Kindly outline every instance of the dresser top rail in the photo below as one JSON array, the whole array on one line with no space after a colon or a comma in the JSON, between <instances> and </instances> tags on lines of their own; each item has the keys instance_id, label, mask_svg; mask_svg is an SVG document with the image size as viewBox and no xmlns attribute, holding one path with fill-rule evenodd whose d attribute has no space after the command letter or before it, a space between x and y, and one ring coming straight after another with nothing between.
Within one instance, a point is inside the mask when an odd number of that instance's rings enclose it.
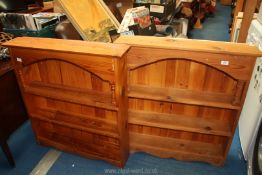
<instances>
[{"instance_id":1,"label":"dresser top rail","mask_svg":"<svg viewBox=\"0 0 262 175\"><path fill-rule=\"evenodd\" d=\"M120 36L114 43L128 44L132 46L146 47L168 49L182 50L186 51L201 52L212 53L225 54L246 56L253 56L257 57L262 56L262 52L258 51L260 50L254 46L251 46L247 44L243 43L235 43L216 41L199 40L172 38L144 36Z\"/></svg>"},{"instance_id":2,"label":"dresser top rail","mask_svg":"<svg viewBox=\"0 0 262 175\"><path fill-rule=\"evenodd\" d=\"M18 37L3 44L3 46L8 47L15 47L24 48L39 49L57 51L75 53L87 54L100 55L116 57L122 57L128 50L130 46L123 44L102 43L96 42L90 42L75 40L69 40L55 39L47 38L25 37Z\"/></svg>"}]
</instances>

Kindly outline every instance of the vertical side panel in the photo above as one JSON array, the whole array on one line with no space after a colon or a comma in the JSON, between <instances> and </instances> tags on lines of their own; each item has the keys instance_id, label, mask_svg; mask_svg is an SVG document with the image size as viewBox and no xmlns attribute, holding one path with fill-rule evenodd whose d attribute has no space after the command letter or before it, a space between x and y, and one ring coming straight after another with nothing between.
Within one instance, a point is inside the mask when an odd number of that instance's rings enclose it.
<instances>
[{"instance_id":1,"label":"vertical side panel","mask_svg":"<svg viewBox=\"0 0 262 175\"><path fill-rule=\"evenodd\" d=\"M124 165L128 158L129 154L129 145L128 124L128 113L128 109L127 88L127 71L126 60L126 56L125 54L122 58L116 59L115 59L113 63L116 70L115 74L116 80L116 86L115 91L116 103L119 108L118 115L117 114L118 128L120 137L119 142L120 142L121 158L121 165Z\"/></svg>"}]
</instances>

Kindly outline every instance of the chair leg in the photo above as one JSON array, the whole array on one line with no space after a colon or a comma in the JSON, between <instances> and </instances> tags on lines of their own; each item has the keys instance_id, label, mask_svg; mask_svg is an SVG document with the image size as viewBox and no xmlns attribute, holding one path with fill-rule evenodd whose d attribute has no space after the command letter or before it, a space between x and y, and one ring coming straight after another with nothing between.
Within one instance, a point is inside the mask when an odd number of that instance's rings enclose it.
<instances>
[{"instance_id":1,"label":"chair leg","mask_svg":"<svg viewBox=\"0 0 262 175\"><path fill-rule=\"evenodd\" d=\"M1 144L1 147L8 160L9 164L14 167L15 166L15 162L13 158L12 154L7 143L8 142L5 142Z\"/></svg>"}]
</instances>

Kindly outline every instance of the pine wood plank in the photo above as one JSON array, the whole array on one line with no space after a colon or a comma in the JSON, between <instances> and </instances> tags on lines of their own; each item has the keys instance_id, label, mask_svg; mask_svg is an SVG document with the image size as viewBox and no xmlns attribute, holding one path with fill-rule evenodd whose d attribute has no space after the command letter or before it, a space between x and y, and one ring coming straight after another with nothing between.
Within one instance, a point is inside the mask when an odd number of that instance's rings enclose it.
<instances>
[{"instance_id":1,"label":"pine wood plank","mask_svg":"<svg viewBox=\"0 0 262 175\"><path fill-rule=\"evenodd\" d=\"M104 160L120 167L122 166L122 165L121 161L108 158L100 154L97 154L93 152L85 150L84 151L80 149L75 148L75 146L72 147L68 145L70 144L68 143L60 142L56 139L52 139L39 136L37 139L38 141L39 142L44 145L51 146L55 147L61 150L71 153L77 153L86 157L89 158L97 160Z\"/></svg>"},{"instance_id":2,"label":"pine wood plank","mask_svg":"<svg viewBox=\"0 0 262 175\"><path fill-rule=\"evenodd\" d=\"M118 108L112 104L113 105L110 105L111 101L111 94L109 93L102 92L91 90L68 87L62 86L60 85L50 84L39 82L33 82L29 85L24 87L25 92L28 93L35 95L42 96L53 99L82 104L85 105L91 106L108 109L111 110L118 110Z\"/></svg>"},{"instance_id":3,"label":"pine wood plank","mask_svg":"<svg viewBox=\"0 0 262 175\"><path fill-rule=\"evenodd\" d=\"M171 49L155 48L143 46L133 46L128 52L128 56L127 60L128 68L132 70L138 69L140 67L151 64L156 62L174 60L172 61L181 60L195 62L195 64L200 64L210 69L214 69L219 72L224 73L230 76L234 79L249 80L254 65L255 57L245 56L240 56L225 54L211 53L207 53L195 51L188 51L177 49ZM229 61L227 66L220 63L224 61ZM142 74L141 76L146 76ZM150 48L150 52L148 51Z\"/></svg>"},{"instance_id":4,"label":"pine wood plank","mask_svg":"<svg viewBox=\"0 0 262 175\"><path fill-rule=\"evenodd\" d=\"M77 124L72 123L72 124L67 122L56 120L52 119L54 120L47 118L49 117L47 113L45 117L42 113L34 112L29 114L33 119L37 119L41 121L48 122L51 124L54 124L67 127L69 128L76 129L89 132L106 136L109 136L115 138L119 138L119 134L117 132L113 132L109 131L100 130L97 128L93 128L81 126ZM60 134L64 134L66 133L62 133Z\"/></svg>"},{"instance_id":5,"label":"pine wood plank","mask_svg":"<svg viewBox=\"0 0 262 175\"><path fill-rule=\"evenodd\" d=\"M134 110L130 109L128 113L129 117L128 119L128 123L147 126L163 128L178 130L185 131L201 133L208 134L226 136L231 136L231 127L226 122L222 122L216 119L216 116L213 116L213 120L209 120L202 118L189 116L173 114L167 114L156 112L150 112L139 110Z\"/></svg>"},{"instance_id":6,"label":"pine wood plank","mask_svg":"<svg viewBox=\"0 0 262 175\"><path fill-rule=\"evenodd\" d=\"M181 151L173 149L174 150L164 148L156 147L149 145L147 145L131 143L130 148L132 153L133 152L140 152L141 150L150 154L163 158L174 158L178 160L185 161L185 160L190 161L202 161L207 162L213 165L218 166L222 166L223 164L222 162L223 158L219 156L208 156L200 154L196 154L192 152L185 151Z\"/></svg>"},{"instance_id":7,"label":"pine wood plank","mask_svg":"<svg viewBox=\"0 0 262 175\"><path fill-rule=\"evenodd\" d=\"M114 121L112 121L105 119L100 118L96 116L86 115L64 111L59 110L55 109L47 108L39 108L36 113L41 116L45 116L47 118L51 120L57 120L69 123L74 124L85 127L94 128L101 128L101 130L104 130L118 133L117 128L117 123Z\"/></svg>"},{"instance_id":8,"label":"pine wood plank","mask_svg":"<svg viewBox=\"0 0 262 175\"><path fill-rule=\"evenodd\" d=\"M116 92L114 97L113 98L115 101L115 103L118 107L120 109L117 116L117 120L119 125L118 129L120 134L120 138L119 141L121 145L123 145L124 146L120 148L121 153L121 157L123 161L124 162L128 160L129 154L129 143L128 124L127 122L128 118L127 119L128 114L128 110L127 105L128 107L127 87L127 73L126 56L128 55L123 55L122 59L114 60L115 73L116 81L117 86L113 87L113 88ZM127 117L122 117L125 116Z\"/></svg>"},{"instance_id":9,"label":"pine wood plank","mask_svg":"<svg viewBox=\"0 0 262 175\"><path fill-rule=\"evenodd\" d=\"M136 144L140 145L149 146L161 149L169 150L173 150L179 153L180 152L185 152L194 154L205 155L208 157L214 157L221 158L223 154L224 151L223 146L214 144L204 143L193 141L184 140L165 137L154 136L152 135L140 134L131 132L130 135L130 143L136 145ZM147 149L143 150L146 151L146 150Z\"/></svg>"},{"instance_id":10,"label":"pine wood plank","mask_svg":"<svg viewBox=\"0 0 262 175\"><path fill-rule=\"evenodd\" d=\"M71 40L63 40L59 39L28 37L19 37L14 40L10 40L10 41L4 43L3 46L8 47L15 47L24 48L37 49L57 51L63 52L87 54L99 55L108 56L121 57L128 50L130 46L121 44L100 43L98 42L90 42ZM77 4L79 3L74 3Z\"/></svg>"},{"instance_id":11,"label":"pine wood plank","mask_svg":"<svg viewBox=\"0 0 262 175\"><path fill-rule=\"evenodd\" d=\"M35 131L39 137L44 137L48 139L54 140L54 141L66 144L72 148L70 149L78 149L89 152L93 152L93 154L98 154L103 155L106 157L113 154L118 156L117 160L118 158L119 160L119 145L113 144L109 142L103 142L104 138L112 139L116 138L108 137L87 131L78 129L73 129L69 127L62 125L57 124L39 120L35 118L32 121L35 130ZM50 127L46 127L47 123Z\"/></svg>"},{"instance_id":12,"label":"pine wood plank","mask_svg":"<svg viewBox=\"0 0 262 175\"><path fill-rule=\"evenodd\" d=\"M225 54L242 55L255 56L257 57L262 56L262 52L261 52L254 46L250 46L246 44L236 43L222 42L216 41L194 40L189 39L167 38L156 37L144 36L121 36L113 43L123 43L128 44L133 46L144 47L158 48L171 49L199 52L212 53L220 53Z\"/></svg>"},{"instance_id":13,"label":"pine wood plank","mask_svg":"<svg viewBox=\"0 0 262 175\"><path fill-rule=\"evenodd\" d=\"M62 77L59 79L66 79L70 78L72 80L78 79L81 77L71 77L75 73L79 73L83 74L90 73L95 75L102 79L102 80L107 81L106 83L114 81L114 68L112 63L112 59L117 59L117 57L107 57L100 55L81 54L69 53L55 51L51 51L40 49L20 48L16 48L12 53L14 58L20 58L22 62L16 61L24 66L24 71L27 72L26 70L33 66L37 64L38 68L35 68L36 75L32 74L32 78L36 78L36 76L41 74L41 78L36 79L40 81L41 79L46 83L50 77L52 79L51 75L53 74L56 76L60 75ZM51 69L55 72L47 72L50 67L61 67L58 69ZM67 68L74 69L71 75L69 74ZM53 61L57 61L56 65L52 65ZM65 78L64 75L68 75ZM84 78L89 78L85 76ZM82 79L78 81L83 81ZM28 73L25 74L28 75Z\"/></svg>"},{"instance_id":14,"label":"pine wood plank","mask_svg":"<svg viewBox=\"0 0 262 175\"><path fill-rule=\"evenodd\" d=\"M232 120L235 118L233 117L236 110L224 109L212 107L199 106L193 105L188 105L177 103L167 102L157 101L147 100L143 99L129 98L129 110L136 110L149 112L149 111L153 112L171 114L194 117L206 119L211 121L215 119L220 121L223 122L227 123L232 126Z\"/></svg>"},{"instance_id":15,"label":"pine wood plank","mask_svg":"<svg viewBox=\"0 0 262 175\"><path fill-rule=\"evenodd\" d=\"M208 106L221 108L234 109L240 109L240 106L230 104L233 100L233 96L228 94L226 95L222 93L215 93L196 91L186 89L186 90L182 89L168 88L153 87L138 85L130 85L129 88L128 97L133 98L139 98L143 99L156 100L170 102L174 102L188 104L204 106Z\"/></svg>"}]
</instances>

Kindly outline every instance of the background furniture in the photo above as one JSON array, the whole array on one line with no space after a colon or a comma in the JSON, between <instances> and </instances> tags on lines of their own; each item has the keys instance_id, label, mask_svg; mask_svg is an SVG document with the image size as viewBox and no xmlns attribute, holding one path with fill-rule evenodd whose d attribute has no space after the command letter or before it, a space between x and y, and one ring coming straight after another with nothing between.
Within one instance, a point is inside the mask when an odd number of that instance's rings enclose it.
<instances>
[{"instance_id":1,"label":"background furniture","mask_svg":"<svg viewBox=\"0 0 262 175\"><path fill-rule=\"evenodd\" d=\"M237 0L237 1L233 3L236 4L233 15L233 20L232 24L236 24L235 23L235 20L237 20L237 17L239 12L243 12L244 13L242 22L241 23L238 40L237 42L244 43L246 42L246 39L248 34L248 30L253 19L254 13L259 10L260 4L261 4L261 0ZM234 32L235 30L233 25L231 31L231 41L233 40Z\"/></svg>"},{"instance_id":2,"label":"background furniture","mask_svg":"<svg viewBox=\"0 0 262 175\"><path fill-rule=\"evenodd\" d=\"M236 42L238 41L239 33L241 26L241 25L243 18L244 13L243 12L239 12L237 16L236 15L233 21L234 23L232 24L232 28L230 36L230 41L232 42ZM252 19L254 19L252 20L257 19L257 13L254 13L254 14Z\"/></svg>"},{"instance_id":3,"label":"background furniture","mask_svg":"<svg viewBox=\"0 0 262 175\"><path fill-rule=\"evenodd\" d=\"M16 13L24 13L35 14L41 12L53 12L53 10L54 6L52 1L50 2L43 2L42 6L43 5L42 7L41 5L41 1L40 4L36 5L32 5L28 6L28 9L26 10L19 11Z\"/></svg>"},{"instance_id":4,"label":"background furniture","mask_svg":"<svg viewBox=\"0 0 262 175\"><path fill-rule=\"evenodd\" d=\"M8 62L0 61L0 116L0 144L10 164L10 165L14 166L15 162L9 149L7 142L8 139L13 132L27 120L27 114L24 105L17 82L13 68L10 62Z\"/></svg>"}]
</instances>

